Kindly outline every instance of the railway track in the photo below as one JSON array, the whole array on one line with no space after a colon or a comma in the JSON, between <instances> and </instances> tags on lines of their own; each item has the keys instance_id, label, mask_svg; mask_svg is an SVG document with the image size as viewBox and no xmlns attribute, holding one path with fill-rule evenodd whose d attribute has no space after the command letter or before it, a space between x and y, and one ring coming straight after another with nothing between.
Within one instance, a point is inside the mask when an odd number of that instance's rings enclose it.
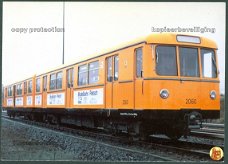
<instances>
[{"instance_id":1,"label":"railway track","mask_svg":"<svg viewBox=\"0 0 228 164\"><path fill-rule=\"evenodd\" d=\"M135 141L129 140L129 136L124 135L116 136L111 135L104 132L100 130L95 130L80 128L76 128L71 126L67 126L63 125L59 126L37 122L21 119L16 117L13 121L23 122L30 125L34 125L39 127L43 127L57 131L64 132L68 134L75 135L79 135L85 137L91 137L96 139L102 142L104 141L110 143L118 143L114 145L124 145L126 151L133 151L139 153L143 153L146 155L153 155L157 158L163 161L178 161L182 160L187 161L194 161L199 160L201 161L210 160L209 151L215 145L205 144L193 143L182 141L172 141L168 139L156 138L152 137L147 141ZM7 116L2 116L3 118L12 120ZM154 155L159 151L161 155Z\"/></svg>"},{"instance_id":2,"label":"railway track","mask_svg":"<svg viewBox=\"0 0 228 164\"><path fill-rule=\"evenodd\" d=\"M217 124L207 123L203 123L201 129L192 129L190 133L190 135L200 137L204 137L220 139L224 140L224 124Z\"/></svg>"}]
</instances>

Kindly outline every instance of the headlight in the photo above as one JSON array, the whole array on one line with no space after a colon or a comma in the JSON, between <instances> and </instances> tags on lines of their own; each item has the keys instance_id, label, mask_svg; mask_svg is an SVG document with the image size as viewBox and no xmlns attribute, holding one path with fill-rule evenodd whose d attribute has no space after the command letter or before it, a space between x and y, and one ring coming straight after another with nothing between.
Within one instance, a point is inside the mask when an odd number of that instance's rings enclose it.
<instances>
[{"instance_id":1,"label":"headlight","mask_svg":"<svg viewBox=\"0 0 228 164\"><path fill-rule=\"evenodd\" d=\"M216 97L216 93L213 89L210 93L210 98L214 100Z\"/></svg>"},{"instance_id":2,"label":"headlight","mask_svg":"<svg viewBox=\"0 0 228 164\"><path fill-rule=\"evenodd\" d=\"M164 99L168 98L169 94L168 90L166 89L162 89L160 92L160 97Z\"/></svg>"}]
</instances>

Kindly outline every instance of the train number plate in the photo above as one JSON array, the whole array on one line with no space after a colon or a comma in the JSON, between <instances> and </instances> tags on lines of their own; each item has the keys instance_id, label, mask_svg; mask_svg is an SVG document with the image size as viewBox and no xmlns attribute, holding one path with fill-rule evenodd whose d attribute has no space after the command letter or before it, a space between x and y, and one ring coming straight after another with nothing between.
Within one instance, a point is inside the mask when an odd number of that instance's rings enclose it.
<instances>
[{"instance_id":1,"label":"train number plate","mask_svg":"<svg viewBox=\"0 0 228 164\"><path fill-rule=\"evenodd\" d=\"M196 104L197 103L197 99L193 99L195 98L191 99L186 99L186 104Z\"/></svg>"}]
</instances>

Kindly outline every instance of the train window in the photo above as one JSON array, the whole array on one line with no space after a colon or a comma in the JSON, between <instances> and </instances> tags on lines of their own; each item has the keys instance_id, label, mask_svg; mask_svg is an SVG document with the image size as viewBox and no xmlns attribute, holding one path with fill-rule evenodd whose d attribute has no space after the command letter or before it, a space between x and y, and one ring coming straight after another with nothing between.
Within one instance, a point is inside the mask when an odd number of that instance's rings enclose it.
<instances>
[{"instance_id":1,"label":"train window","mask_svg":"<svg viewBox=\"0 0 228 164\"><path fill-rule=\"evenodd\" d=\"M183 48L182 46L179 50L180 58L180 62L181 76L198 77L199 77L199 72L198 55L198 49L196 48Z\"/></svg>"},{"instance_id":2,"label":"train window","mask_svg":"<svg viewBox=\"0 0 228 164\"><path fill-rule=\"evenodd\" d=\"M16 92L18 96L19 94L19 85L16 86Z\"/></svg>"},{"instance_id":3,"label":"train window","mask_svg":"<svg viewBox=\"0 0 228 164\"><path fill-rule=\"evenodd\" d=\"M8 96L6 96L7 90L7 88L4 88L2 95L3 99Z\"/></svg>"},{"instance_id":4,"label":"train window","mask_svg":"<svg viewBox=\"0 0 228 164\"><path fill-rule=\"evenodd\" d=\"M31 79L28 83L28 93L32 93L32 81Z\"/></svg>"},{"instance_id":5,"label":"train window","mask_svg":"<svg viewBox=\"0 0 228 164\"><path fill-rule=\"evenodd\" d=\"M16 86L16 92L18 96L19 94L19 85Z\"/></svg>"},{"instance_id":6,"label":"train window","mask_svg":"<svg viewBox=\"0 0 228 164\"><path fill-rule=\"evenodd\" d=\"M27 94L27 81L25 81L24 84L24 94Z\"/></svg>"},{"instance_id":7,"label":"train window","mask_svg":"<svg viewBox=\"0 0 228 164\"><path fill-rule=\"evenodd\" d=\"M89 65L89 84L93 84L98 82L99 80L99 61L94 61L96 62L91 62Z\"/></svg>"},{"instance_id":8,"label":"train window","mask_svg":"<svg viewBox=\"0 0 228 164\"><path fill-rule=\"evenodd\" d=\"M43 91L47 91L47 76L43 76Z\"/></svg>"},{"instance_id":9,"label":"train window","mask_svg":"<svg viewBox=\"0 0 228 164\"><path fill-rule=\"evenodd\" d=\"M10 95L13 96L13 87L12 85L10 89L12 89L10 91Z\"/></svg>"},{"instance_id":10,"label":"train window","mask_svg":"<svg viewBox=\"0 0 228 164\"><path fill-rule=\"evenodd\" d=\"M56 74L51 74L50 77L50 90L52 90L56 89Z\"/></svg>"},{"instance_id":11,"label":"train window","mask_svg":"<svg viewBox=\"0 0 228 164\"><path fill-rule=\"evenodd\" d=\"M16 91L17 95L22 95L22 84L18 84L16 87Z\"/></svg>"},{"instance_id":12,"label":"train window","mask_svg":"<svg viewBox=\"0 0 228 164\"><path fill-rule=\"evenodd\" d=\"M214 51L209 49L201 49L201 59L202 71L202 75L203 77L216 78L217 76L217 71L215 57Z\"/></svg>"},{"instance_id":13,"label":"train window","mask_svg":"<svg viewBox=\"0 0 228 164\"><path fill-rule=\"evenodd\" d=\"M112 57L108 57L110 58L107 58L107 81L112 82Z\"/></svg>"},{"instance_id":14,"label":"train window","mask_svg":"<svg viewBox=\"0 0 228 164\"><path fill-rule=\"evenodd\" d=\"M175 46L157 46L156 51L156 71L158 75L171 76L177 76L177 69L176 54L176 50Z\"/></svg>"},{"instance_id":15,"label":"train window","mask_svg":"<svg viewBox=\"0 0 228 164\"><path fill-rule=\"evenodd\" d=\"M137 50L136 48L136 77L142 77L142 48L138 48Z\"/></svg>"},{"instance_id":16,"label":"train window","mask_svg":"<svg viewBox=\"0 0 228 164\"><path fill-rule=\"evenodd\" d=\"M117 81L118 80L119 72L119 58L120 57L116 56L114 58L114 81Z\"/></svg>"},{"instance_id":17,"label":"train window","mask_svg":"<svg viewBox=\"0 0 228 164\"><path fill-rule=\"evenodd\" d=\"M12 87L8 87L8 96L12 96Z\"/></svg>"},{"instance_id":18,"label":"train window","mask_svg":"<svg viewBox=\"0 0 228 164\"><path fill-rule=\"evenodd\" d=\"M71 82L73 88L74 82L74 68L72 68L71 71Z\"/></svg>"},{"instance_id":19,"label":"train window","mask_svg":"<svg viewBox=\"0 0 228 164\"><path fill-rule=\"evenodd\" d=\"M19 95L22 95L22 84L23 83L19 84Z\"/></svg>"},{"instance_id":20,"label":"train window","mask_svg":"<svg viewBox=\"0 0 228 164\"><path fill-rule=\"evenodd\" d=\"M20 95L22 95L22 82L20 85Z\"/></svg>"},{"instance_id":21,"label":"train window","mask_svg":"<svg viewBox=\"0 0 228 164\"><path fill-rule=\"evenodd\" d=\"M40 78L37 78L36 81L36 92L40 92Z\"/></svg>"},{"instance_id":22,"label":"train window","mask_svg":"<svg viewBox=\"0 0 228 164\"><path fill-rule=\"evenodd\" d=\"M62 89L62 72L58 72L57 74L56 85L56 89Z\"/></svg>"},{"instance_id":23,"label":"train window","mask_svg":"<svg viewBox=\"0 0 228 164\"><path fill-rule=\"evenodd\" d=\"M88 80L88 75L87 77L88 71L87 65L81 65L83 66L79 66L78 69L78 84L79 86L84 85L86 85Z\"/></svg>"},{"instance_id":24,"label":"train window","mask_svg":"<svg viewBox=\"0 0 228 164\"><path fill-rule=\"evenodd\" d=\"M72 68L70 69L68 69L67 72L67 86L68 88L73 87L74 77L74 69Z\"/></svg>"},{"instance_id":25,"label":"train window","mask_svg":"<svg viewBox=\"0 0 228 164\"><path fill-rule=\"evenodd\" d=\"M10 89L10 96L13 96L13 86L11 86Z\"/></svg>"}]
</instances>

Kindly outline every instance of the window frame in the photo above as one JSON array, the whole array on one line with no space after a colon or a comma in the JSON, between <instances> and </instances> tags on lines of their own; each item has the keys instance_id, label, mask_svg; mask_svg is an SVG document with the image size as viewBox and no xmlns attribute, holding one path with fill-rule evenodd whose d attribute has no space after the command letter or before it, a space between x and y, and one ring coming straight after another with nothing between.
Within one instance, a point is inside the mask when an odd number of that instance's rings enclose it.
<instances>
[{"instance_id":1,"label":"window frame","mask_svg":"<svg viewBox=\"0 0 228 164\"><path fill-rule=\"evenodd\" d=\"M201 74L202 78L207 78L214 79L218 78L218 71L217 58L216 51L212 48L207 48L202 47L198 48L200 49L199 56L200 54L200 60L201 70ZM201 54L202 50L212 51L214 56L214 61L215 59L214 63L215 61L215 77L211 76L213 77L206 77L204 76L202 58L202 52Z\"/></svg>"},{"instance_id":2,"label":"window frame","mask_svg":"<svg viewBox=\"0 0 228 164\"><path fill-rule=\"evenodd\" d=\"M87 64L78 65L78 76L77 85L79 86L83 86L88 85L88 64L86 63ZM86 76L85 77L87 78L85 83L81 84L80 83L80 75L79 77L80 73L86 73ZM86 66L86 71L84 72L80 72L80 68L84 66Z\"/></svg>"},{"instance_id":3,"label":"window frame","mask_svg":"<svg viewBox=\"0 0 228 164\"><path fill-rule=\"evenodd\" d=\"M178 61L179 55L179 50L178 45L161 44L156 44L158 45L155 45L154 51L154 55L155 63L154 61L155 65L155 72L157 76L163 76L174 77L178 77L179 75L179 59ZM158 73L157 68L158 65L157 60L157 54L156 54L158 46L159 47L171 47L175 48L175 55L176 71L176 75L163 75Z\"/></svg>"},{"instance_id":4,"label":"window frame","mask_svg":"<svg viewBox=\"0 0 228 164\"><path fill-rule=\"evenodd\" d=\"M43 82L42 87L43 85L43 91L47 91L47 75L44 75L42 78Z\"/></svg>"},{"instance_id":5,"label":"window frame","mask_svg":"<svg viewBox=\"0 0 228 164\"><path fill-rule=\"evenodd\" d=\"M13 86L9 86L7 90L8 90L7 96L10 97L14 96L13 95Z\"/></svg>"},{"instance_id":6,"label":"window frame","mask_svg":"<svg viewBox=\"0 0 228 164\"><path fill-rule=\"evenodd\" d=\"M27 94L27 81L24 81L24 87L23 85L24 89L24 94Z\"/></svg>"},{"instance_id":7,"label":"window frame","mask_svg":"<svg viewBox=\"0 0 228 164\"><path fill-rule=\"evenodd\" d=\"M22 94L22 83L20 83L16 85L16 94L17 96L21 96Z\"/></svg>"},{"instance_id":8,"label":"window frame","mask_svg":"<svg viewBox=\"0 0 228 164\"><path fill-rule=\"evenodd\" d=\"M113 78L114 80L113 75L113 66L114 68L113 63L113 56L110 56L106 58L106 72L107 70L106 75L106 81L109 82L113 82ZM110 67L111 69L108 68ZM110 63L110 66L109 65Z\"/></svg>"},{"instance_id":9,"label":"window frame","mask_svg":"<svg viewBox=\"0 0 228 164\"><path fill-rule=\"evenodd\" d=\"M50 76L49 89L51 90L55 90L56 88L56 73L54 73L50 74L49 78ZM53 79L55 80L52 80L52 76L53 74L55 78ZM51 82L54 81L53 83ZM51 85L54 84L53 86Z\"/></svg>"},{"instance_id":10,"label":"window frame","mask_svg":"<svg viewBox=\"0 0 228 164\"><path fill-rule=\"evenodd\" d=\"M27 89L29 90L27 92L28 94L32 94L33 91L33 88L32 88L33 86L32 86L33 84L32 84L32 80L30 80L28 81ZM30 87L30 84L31 84L31 87ZM30 91L31 88L31 91ZM30 83L31 82L31 83Z\"/></svg>"},{"instance_id":11,"label":"window frame","mask_svg":"<svg viewBox=\"0 0 228 164\"><path fill-rule=\"evenodd\" d=\"M56 72L56 84L55 85L56 87L55 87L56 90L61 90L63 86L63 71ZM61 78L58 78L58 75L61 74ZM59 79L61 79L61 82L59 83ZM58 83L59 83L59 84ZM60 87L59 87L60 86Z\"/></svg>"},{"instance_id":12,"label":"window frame","mask_svg":"<svg viewBox=\"0 0 228 164\"><path fill-rule=\"evenodd\" d=\"M88 69L87 67L88 71L88 80L87 80L89 85L97 84L99 81L99 63L100 65L99 60L95 60L97 61L93 61L89 63L88 64ZM91 82L90 76L90 72L95 71L93 70L98 71L98 75L96 76L98 76L98 80L94 82ZM92 63L98 63L97 68L91 69L90 66Z\"/></svg>"},{"instance_id":13,"label":"window frame","mask_svg":"<svg viewBox=\"0 0 228 164\"><path fill-rule=\"evenodd\" d=\"M118 81L119 77L119 55L117 54L113 56L113 79L114 81ZM117 69L116 69L116 58L118 58L117 62L118 61ZM116 70L117 70L117 73L118 73L116 78Z\"/></svg>"},{"instance_id":14,"label":"window frame","mask_svg":"<svg viewBox=\"0 0 228 164\"><path fill-rule=\"evenodd\" d=\"M143 78L143 47L139 47L135 49L135 74L136 78ZM137 58L138 60L137 55L138 55L137 52L139 50L141 50L141 66L140 75L138 75L138 69L137 64L138 66L138 62Z\"/></svg>"},{"instance_id":15,"label":"window frame","mask_svg":"<svg viewBox=\"0 0 228 164\"><path fill-rule=\"evenodd\" d=\"M16 95L19 95L19 84L17 84L16 87Z\"/></svg>"},{"instance_id":16,"label":"window frame","mask_svg":"<svg viewBox=\"0 0 228 164\"><path fill-rule=\"evenodd\" d=\"M39 77L37 78L36 78L36 93L40 93L41 91L41 78ZM39 86L38 84L37 79L39 81ZM39 87L39 90L37 90L38 87ZM38 86L37 88L37 84Z\"/></svg>"},{"instance_id":17,"label":"window frame","mask_svg":"<svg viewBox=\"0 0 228 164\"><path fill-rule=\"evenodd\" d=\"M179 72L180 76L179 74L180 77L189 78L201 78L202 76L201 70L202 72L201 65L201 57L199 56L200 54L200 50L199 52L200 47L188 46L183 45L179 45L178 48L179 64ZM181 62L181 56L180 49L183 48L195 49L197 50L197 54L198 70L198 76L184 76L182 75Z\"/></svg>"},{"instance_id":18,"label":"window frame","mask_svg":"<svg viewBox=\"0 0 228 164\"><path fill-rule=\"evenodd\" d=\"M74 86L74 67L67 69L66 72L66 78L67 88L70 88Z\"/></svg>"}]
</instances>

